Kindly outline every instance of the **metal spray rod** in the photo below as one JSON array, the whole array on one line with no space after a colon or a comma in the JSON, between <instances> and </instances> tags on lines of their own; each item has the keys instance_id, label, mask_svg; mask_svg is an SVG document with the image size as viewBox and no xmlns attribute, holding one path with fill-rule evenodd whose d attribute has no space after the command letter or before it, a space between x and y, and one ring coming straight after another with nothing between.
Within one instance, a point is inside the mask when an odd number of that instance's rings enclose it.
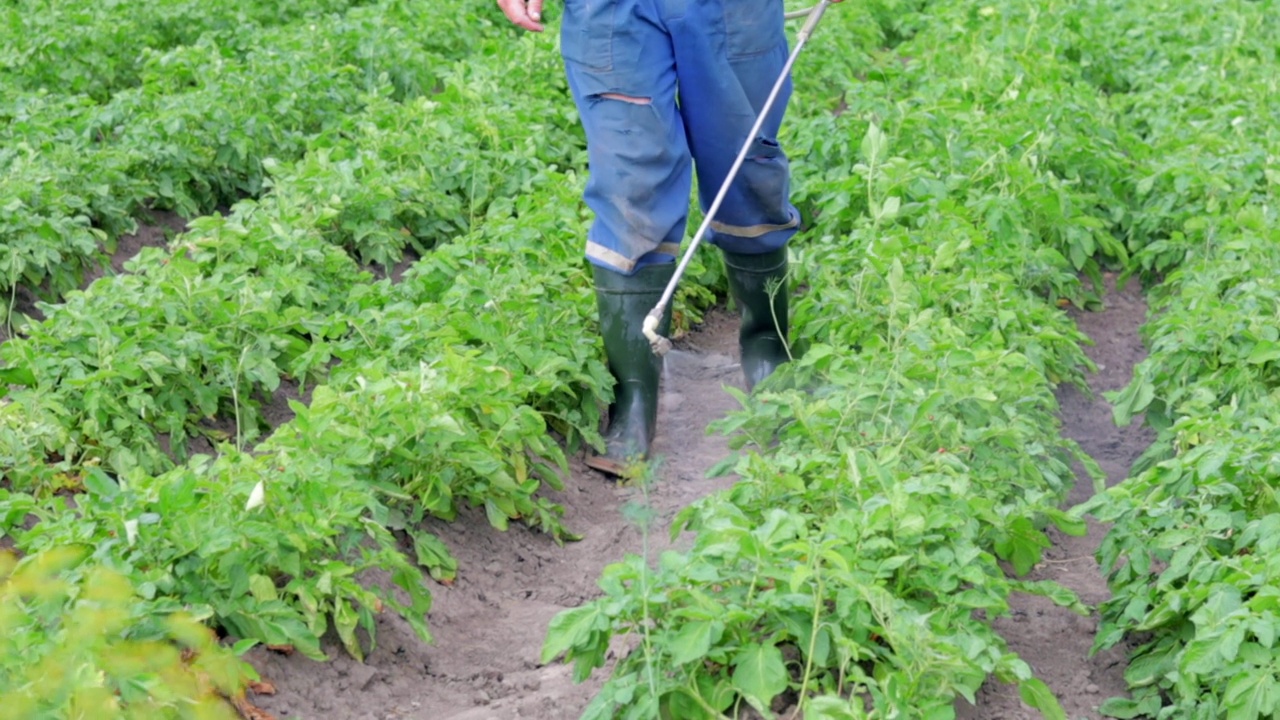
<instances>
[{"instance_id":1,"label":"metal spray rod","mask_svg":"<svg viewBox=\"0 0 1280 720\"><path fill-rule=\"evenodd\" d=\"M798 13L787 13L786 18L808 17L797 36L796 42L765 103L717 194L707 211L680 263L656 306L649 312L643 323L643 332L655 354L663 356L669 352L672 346L669 339L659 335L657 331L666 307L671 301L679 281L704 237L746 158L749 151L768 116L789 75L794 62L816 28L822 16L830 4L830 0L821 0L809 10Z\"/></svg>"},{"instance_id":2,"label":"metal spray rod","mask_svg":"<svg viewBox=\"0 0 1280 720\"><path fill-rule=\"evenodd\" d=\"M811 7L805 9L793 11L785 13L784 18L787 20L791 20L808 17L817 7ZM812 26L808 29L812 31ZM816 27L816 22L814 24Z\"/></svg>"}]
</instances>

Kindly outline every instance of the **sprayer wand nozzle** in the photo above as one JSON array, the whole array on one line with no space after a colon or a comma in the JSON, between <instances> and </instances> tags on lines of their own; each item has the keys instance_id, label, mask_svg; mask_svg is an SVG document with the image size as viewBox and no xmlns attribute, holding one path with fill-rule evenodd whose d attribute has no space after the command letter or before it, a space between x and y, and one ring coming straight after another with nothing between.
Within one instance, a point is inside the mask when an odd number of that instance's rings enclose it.
<instances>
[{"instance_id":1,"label":"sprayer wand nozzle","mask_svg":"<svg viewBox=\"0 0 1280 720\"><path fill-rule=\"evenodd\" d=\"M657 306L646 317L643 323L643 333L648 340L654 353L660 357L664 356L673 348L670 340L659 335L657 331L663 314L663 306Z\"/></svg>"}]
</instances>

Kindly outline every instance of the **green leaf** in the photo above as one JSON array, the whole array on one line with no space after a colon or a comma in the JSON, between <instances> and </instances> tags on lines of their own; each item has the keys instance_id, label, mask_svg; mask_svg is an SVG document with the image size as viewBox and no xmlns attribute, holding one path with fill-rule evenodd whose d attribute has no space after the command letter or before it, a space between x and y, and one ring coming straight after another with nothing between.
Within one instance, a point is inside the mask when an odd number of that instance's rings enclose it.
<instances>
[{"instance_id":1,"label":"green leaf","mask_svg":"<svg viewBox=\"0 0 1280 720\"><path fill-rule=\"evenodd\" d=\"M1208 448L1196 464L1196 473L1202 481L1212 481L1216 479L1218 473L1229 458L1231 447L1224 444L1219 444Z\"/></svg>"},{"instance_id":2,"label":"green leaf","mask_svg":"<svg viewBox=\"0 0 1280 720\"><path fill-rule=\"evenodd\" d=\"M1280 343L1269 341L1262 341L1255 345L1247 359L1248 364L1262 364L1280 359Z\"/></svg>"},{"instance_id":3,"label":"green leaf","mask_svg":"<svg viewBox=\"0 0 1280 720\"><path fill-rule=\"evenodd\" d=\"M1237 675L1228 682L1224 699L1224 703L1227 709L1227 720L1254 720L1258 718L1271 716L1273 709L1273 700L1277 691L1276 682L1269 672L1256 670L1246 673Z\"/></svg>"},{"instance_id":4,"label":"green leaf","mask_svg":"<svg viewBox=\"0 0 1280 720\"><path fill-rule=\"evenodd\" d=\"M713 631L712 623L708 621L693 621L685 624L670 641L670 649L672 662L681 665L704 657L710 648Z\"/></svg>"},{"instance_id":5,"label":"green leaf","mask_svg":"<svg viewBox=\"0 0 1280 720\"><path fill-rule=\"evenodd\" d=\"M1171 647L1167 649L1155 651L1134 657L1131 661L1129 667L1125 669L1124 676L1130 687L1141 687L1157 683L1172 667L1172 656L1176 654L1178 647Z\"/></svg>"},{"instance_id":6,"label":"green leaf","mask_svg":"<svg viewBox=\"0 0 1280 720\"><path fill-rule=\"evenodd\" d=\"M888 153L888 137L875 122L871 122L861 144L861 151L863 158L871 162L877 162L885 157Z\"/></svg>"},{"instance_id":7,"label":"green leaf","mask_svg":"<svg viewBox=\"0 0 1280 720\"><path fill-rule=\"evenodd\" d=\"M1022 575L1028 573L1041 558L1041 550L1052 545L1041 531L1035 528L1031 521L1024 517L1020 517L1011 522L1005 534L996 544L996 550L1000 557L1012 563L1017 574Z\"/></svg>"},{"instance_id":8,"label":"green leaf","mask_svg":"<svg viewBox=\"0 0 1280 720\"><path fill-rule=\"evenodd\" d=\"M804 713L805 720L859 720L865 717L865 713L859 711L855 713L855 707L850 701L844 698L831 696L820 696L811 699L805 704Z\"/></svg>"},{"instance_id":9,"label":"green leaf","mask_svg":"<svg viewBox=\"0 0 1280 720\"><path fill-rule=\"evenodd\" d=\"M1213 641L1206 639L1196 639L1186 645L1179 659L1179 663L1183 672L1192 674L1201 675L1213 673L1220 665L1220 658L1215 637Z\"/></svg>"},{"instance_id":10,"label":"green leaf","mask_svg":"<svg viewBox=\"0 0 1280 720\"><path fill-rule=\"evenodd\" d=\"M500 508L495 500L491 498L484 501L487 519L493 527L501 531L506 531L509 526L509 516Z\"/></svg>"},{"instance_id":11,"label":"green leaf","mask_svg":"<svg viewBox=\"0 0 1280 720\"><path fill-rule=\"evenodd\" d=\"M1277 627L1274 621L1274 615L1269 617L1258 617L1251 621L1249 626L1250 630L1254 633L1262 647L1270 649L1274 646L1277 636Z\"/></svg>"},{"instance_id":12,"label":"green leaf","mask_svg":"<svg viewBox=\"0 0 1280 720\"><path fill-rule=\"evenodd\" d=\"M602 628L605 619L598 604L592 603L587 605L562 611L553 618L549 626L540 657L540 662L544 664L549 662L570 649L578 649L584 646L594 630Z\"/></svg>"},{"instance_id":13,"label":"green leaf","mask_svg":"<svg viewBox=\"0 0 1280 720\"><path fill-rule=\"evenodd\" d=\"M355 658L363 662L363 651L355 634L355 629L358 622L358 614L348 601L341 599L337 599L335 604L334 617L334 626L346 650Z\"/></svg>"},{"instance_id":14,"label":"green leaf","mask_svg":"<svg viewBox=\"0 0 1280 720\"><path fill-rule=\"evenodd\" d=\"M1088 533L1088 528L1087 524L1084 520L1057 508L1046 508L1044 511L1045 515L1050 519L1059 530L1065 534L1076 537L1085 537Z\"/></svg>"},{"instance_id":15,"label":"green leaf","mask_svg":"<svg viewBox=\"0 0 1280 720\"><path fill-rule=\"evenodd\" d=\"M788 677L781 651L776 646L753 643L747 645L738 652L733 661L732 683L734 687L745 695L752 697L767 705L775 697L786 689L788 682Z\"/></svg>"},{"instance_id":16,"label":"green leaf","mask_svg":"<svg viewBox=\"0 0 1280 720\"><path fill-rule=\"evenodd\" d=\"M243 639L236 642L232 648L232 652L238 657L242 656L252 648L260 644L260 640L250 638L252 639Z\"/></svg>"},{"instance_id":17,"label":"green leaf","mask_svg":"<svg viewBox=\"0 0 1280 720\"><path fill-rule=\"evenodd\" d=\"M412 532L417 563L422 567L427 569L431 576L438 581L450 581L456 577L457 562L448 549L440 539L431 533L419 532Z\"/></svg>"},{"instance_id":18,"label":"green leaf","mask_svg":"<svg viewBox=\"0 0 1280 720\"><path fill-rule=\"evenodd\" d=\"M85 473L82 480L84 486L89 493L102 499L109 501L119 495L119 485L99 467L91 467Z\"/></svg>"},{"instance_id":19,"label":"green leaf","mask_svg":"<svg viewBox=\"0 0 1280 720\"><path fill-rule=\"evenodd\" d=\"M249 583L250 592L257 601L262 602L274 601L278 599L277 589L274 582L269 577L259 574L254 574L250 576Z\"/></svg>"},{"instance_id":20,"label":"green leaf","mask_svg":"<svg viewBox=\"0 0 1280 720\"><path fill-rule=\"evenodd\" d=\"M1019 685L1019 693L1022 700L1028 705L1040 711L1045 720L1067 720L1067 715L1057 699L1045 683L1037 678L1032 678L1022 681Z\"/></svg>"},{"instance_id":21,"label":"green leaf","mask_svg":"<svg viewBox=\"0 0 1280 720\"><path fill-rule=\"evenodd\" d=\"M1057 582L1048 580L1034 581L1017 580L1011 583L1011 588L1023 592L1040 595L1050 600L1060 607L1067 608L1083 616L1091 615L1091 608L1081 600L1077 593Z\"/></svg>"},{"instance_id":22,"label":"green leaf","mask_svg":"<svg viewBox=\"0 0 1280 720\"><path fill-rule=\"evenodd\" d=\"M7 368L0 368L0 385L17 385L27 387L34 387L37 381L32 371L24 367L9 367Z\"/></svg>"},{"instance_id":23,"label":"green leaf","mask_svg":"<svg viewBox=\"0 0 1280 720\"><path fill-rule=\"evenodd\" d=\"M1131 720L1144 714L1144 711L1138 702L1127 698L1112 697L1103 702L1098 711L1103 715L1121 720Z\"/></svg>"},{"instance_id":24,"label":"green leaf","mask_svg":"<svg viewBox=\"0 0 1280 720\"><path fill-rule=\"evenodd\" d=\"M705 478L712 479L722 477L730 473L734 468L738 462L739 458L736 454L731 454L711 467L704 475Z\"/></svg>"},{"instance_id":25,"label":"green leaf","mask_svg":"<svg viewBox=\"0 0 1280 720\"><path fill-rule=\"evenodd\" d=\"M956 259L960 253L968 249L971 245L969 240L965 239L957 243L953 240L944 240L937 247L930 269L930 273L936 273L940 271L949 269L954 266Z\"/></svg>"},{"instance_id":26,"label":"green leaf","mask_svg":"<svg viewBox=\"0 0 1280 720\"><path fill-rule=\"evenodd\" d=\"M654 717L667 718L687 718L691 720L710 720L713 716L709 715L698 703L691 689L681 687L665 695L662 699L662 707Z\"/></svg>"},{"instance_id":27,"label":"green leaf","mask_svg":"<svg viewBox=\"0 0 1280 720\"><path fill-rule=\"evenodd\" d=\"M1149 382L1137 377L1119 392L1104 393L1105 397L1113 403L1113 418L1116 425L1123 427L1128 425L1134 416L1145 410L1154 398L1154 386Z\"/></svg>"},{"instance_id":28,"label":"green leaf","mask_svg":"<svg viewBox=\"0 0 1280 720\"><path fill-rule=\"evenodd\" d=\"M696 676L696 684L699 693L708 704L717 711L722 713L733 704L736 694L730 682L721 675L710 675L702 673Z\"/></svg>"},{"instance_id":29,"label":"green leaf","mask_svg":"<svg viewBox=\"0 0 1280 720\"><path fill-rule=\"evenodd\" d=\"M955 704L952 702L943 701L925 710L922 715L922 720L956 720L956 715Z\"/></svg>"}]
</instances>

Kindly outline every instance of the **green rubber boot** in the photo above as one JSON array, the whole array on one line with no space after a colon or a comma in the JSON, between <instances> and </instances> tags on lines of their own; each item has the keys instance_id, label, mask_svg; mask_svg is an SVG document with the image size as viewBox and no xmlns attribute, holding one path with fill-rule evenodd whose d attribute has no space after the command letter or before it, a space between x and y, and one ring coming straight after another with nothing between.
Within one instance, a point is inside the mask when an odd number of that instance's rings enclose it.
<instances>
[{"instance_id":1,"label":"green rubber boot","mask_svg":"<svg viewBox=\"0 0 1280 720\"><path fill-rule=\"evenodd\" d=\"M657 303L674 273L674 264L645 266L630 277L595 266L594 273L600 326L610 370L615 380L615 399L609 410L608 428L605 434L606 450L602 455L590 454L586 460L587 466L615 476L623 475L630 464L647 459L656 426L662 360L653 352L643 332L644 319ZM670 332L670 314L669 308L658 330L664 337Z\"/></svg>"},{"instance_id":2,"label":"green rubber boot","mask_svg":"<svg viewBox=\"0 0 1280 720\"><path fill-rule=\"evenodd\" d=\"M786 343L788 324L787 250L784 248L767 254L747 255L723 252L731 294L742 311L739 335L744 376L749 390L770 374L780 365L790 359Z\"/></svg>"}]
</instances>

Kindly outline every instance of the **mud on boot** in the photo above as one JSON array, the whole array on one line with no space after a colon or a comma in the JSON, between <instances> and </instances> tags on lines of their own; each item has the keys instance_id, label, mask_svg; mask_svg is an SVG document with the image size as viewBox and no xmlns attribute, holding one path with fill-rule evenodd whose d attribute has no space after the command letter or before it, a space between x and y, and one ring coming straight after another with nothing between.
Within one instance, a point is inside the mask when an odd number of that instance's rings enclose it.
<instances>
[{"instance_id":1,"label":"mud on boot","mask_svg":"<svg viewBox=\"0 0 1280 720\"><path fill-rule=\"evenodd\" d=\"M632 464L647 460L656 427L662 359L654 354L643 332L644 318L657 303L674 273L674 264L645 266L630 276L594 266L594 273L600 328L611 374L615 380L615 398L609 409L608 425L604 436L606 447L604 454L589 454L585 461L588 466L614 476L622 476ZM668 310L658 331L664 336L669 333L670 315Z\"/></svg>"}]
</instances>

